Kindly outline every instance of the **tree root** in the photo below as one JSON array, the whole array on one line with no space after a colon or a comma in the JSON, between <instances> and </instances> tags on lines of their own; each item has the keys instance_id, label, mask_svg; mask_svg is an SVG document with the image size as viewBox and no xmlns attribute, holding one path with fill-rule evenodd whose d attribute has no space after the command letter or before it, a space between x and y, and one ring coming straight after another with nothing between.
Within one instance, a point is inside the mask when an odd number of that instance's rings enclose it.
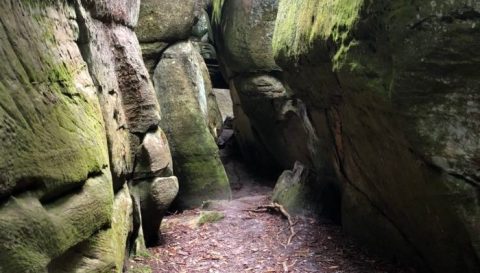
<instances>
[{"instance_id":1,"label":"tree root","mask_svg":"<svg viewBox=\"0 0 480 273\"><path fill-rule=\"evenodd\" d=\"M291 216L286 210L283 206L277 203L273 203L269 205L264 205L260 206L255 209L251 210L247 210L247 211L257 213L263 213L268 212L270 213L275 212L279 212L284 216L287 218L291 235L289 237L285 246L286 246L290 245L292 240L296 235L294 228L295 223L293 221Z\"/></svg>"}]
</instances>

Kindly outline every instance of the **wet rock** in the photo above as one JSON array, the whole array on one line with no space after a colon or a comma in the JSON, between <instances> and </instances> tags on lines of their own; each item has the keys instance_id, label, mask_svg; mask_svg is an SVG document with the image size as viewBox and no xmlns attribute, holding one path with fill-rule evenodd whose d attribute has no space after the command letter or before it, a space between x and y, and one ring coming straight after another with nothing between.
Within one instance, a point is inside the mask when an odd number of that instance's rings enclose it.
<instances>
[{"instance_id":1,"label":"wet rock","mask_svg":"<svg viewBox=\"0 0 480 273\"><path fill-rule=\"evenodd\" d=\"M188 208L200 205L205 200L219 198L230 198L230 190L227 176L219 158L218 149L215 142L216 129L221 127L221 120L209 80L208 73L201 57L189 42L181 42L167 49L155 70L154 79L157 95L161 103L161 107L164 114L161 125L169 139L170 146L172 153L175 173L179 179L180 190L177 202L181 208Z\"/></svg>"},{"instance_id":2,"label":"wet rock","mask_svg":"<svg viewBox=\"0 0 480 273\"><path fill-rule=\"evenodd\" d=\"M320 122L312 122L320 138L326 134L334 137L335 153L331 155L344 185L342 216L346 232L393 256L405 255L410 260L433 272L476 272L480 270L479 247L480 238L478 233L480 214L478 190L479 117L478 75L479 41L472 38L479 33L478 15L480 7L478 3L462 1L409 2L401 1L330 1L328 5L317 1L281 0L273 42L275 59L285 72L285 79L297 95L306 102L311 113L317 112L315 119L327 121L329 129L325 132ZM383 242L390 242L388 252Z\"/></svg>"}]
</instances>

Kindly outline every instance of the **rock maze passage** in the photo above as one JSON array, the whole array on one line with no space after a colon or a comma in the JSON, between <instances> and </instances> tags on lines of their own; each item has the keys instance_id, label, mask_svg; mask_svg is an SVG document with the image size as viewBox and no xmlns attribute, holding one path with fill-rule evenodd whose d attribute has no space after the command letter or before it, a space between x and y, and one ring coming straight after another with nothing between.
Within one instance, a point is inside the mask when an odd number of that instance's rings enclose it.
<instances>
[{"instance_id":1,"label":"rock maze passage","mask_svg":"<svg viewBox=\"0 0 480 273\"><path fill-rule=\"evenodd\" d=\"M0 273L235 273L312 272L339 273L480 273L480 0L14 0L0 0Z\"/></svg>"}]
</instances>

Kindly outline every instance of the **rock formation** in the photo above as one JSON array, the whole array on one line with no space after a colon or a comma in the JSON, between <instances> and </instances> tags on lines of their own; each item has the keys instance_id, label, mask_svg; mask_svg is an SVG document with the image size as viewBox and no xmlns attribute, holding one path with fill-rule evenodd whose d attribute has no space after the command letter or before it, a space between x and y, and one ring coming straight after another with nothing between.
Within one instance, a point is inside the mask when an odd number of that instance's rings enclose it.
<instances>
[{"instance_id":1,"label":"rock formation","mask_svg":"<svg viewBox=\"0 0 480 273\"><path fill-rule=\"evenodd\" d=\"M241 151L248 162L254 162L263 169L292 169L297 161L302 163L308 169L313 169L315 173L323 173L322 180L314 179L305 184L306 190L317 192L322 196L326 190L328 195L337 196L338 191L333 166L324 152L332 146L327 140L319 138L313 127L311 118L306 110L305 103L297 97L284 80L281 68L275 63L272 46L272 40L279 1L275 0L263 1L258 0L246 1L224 0L221 5L217 3L214 10L214 22L215 38L218 49L218 57L225 75L229 82L234 104L234 120L235 136ZM324 208L319 211L323 214L332 214L331 210L339 209L334 206L330 208L326 203Z\"/></svg>"},{"instance_id":2,"label":"rock formation","mask_svg":"<svg viewBox=\"0 0 480 273\"><path fill-rule=\"evenodd\" d=\"M318 181L333 181L341 191L341 219L345 232L384 254L415 263L428 271L439 272L478 272L480 267L479 248L480 213L479 198L479 134L480 126L478 66L479 53L478 33L479 5L471 1L350 1L280 0L275 26L270 23L276 12L274 1L250 1L214 0L214 17L220 58L224 65L224 71L233 84L233 98L242 109L236 111L237 135L243 142L263 140L254 149L262 145L272 158L290 163L295 159L305 164L315 172ZM290 97L303 106L304 117L292 122L305 130L291 129L309 145L294 148L298 153L290 153L281 148L271 149L272 144L285 138L271 126L278 123L278 115L253 97L266 88L268 96ZM285 141L285 146L293 146L296 142L291 137ZM262 29L274 29L273 39L268 35L271 31L258 32ZM287 95L281 95L280 88L273 87L283 85ZM270 38L273 52L267 51ZM313 182L322 190L324 183ZM275 62L268 55L274 56Z\"/></svg>"},{"instance_id":3,"label":"rock formation","mask_svg":"<svg viewBox=\"0 0 480 273\"><path fill-rule=\"evenodd\" d=\"M136 25L140 1L92 1L88 0L68 1L8 1L0 3L1 25L0 40L2 75L0 79L0 128L2 157L0 164L0 272L121 272L127 252L142 248L142 223L147 243L155 243L162 215L175 196L178 186L172 174L171 160L166 140L158 126L160 119L159 105L147 71L144 65L136 36L132 29ZM136 193L141 183L142 195ZM154 222L150 217L153 212L155 216Z\"/></svg>"},{"instance_id":4,"label":"rock formation","mask_svg":"<svg viewBox=\"0 0 480 273\"><path fill-rule=\"evenodd\" d=\"M222 120L213 91L208 69L201 54L208 58L215 55L213 47L208 41L210 25L208 15L205 10L206 3L191 0L182 2L161 0L142 0L139 25L137 31L142 46L144 59L153 75L156 92L161 105L162 113L162 119L161 126L165 131L170 143L173 159L173 169L179 180L179 195L175 203L178 208L192 208L209 199L230 199L230 189L228 179L220 159L215 140L222 125Z\"/></svg>"},{"instance_id":5,"label":"rock formation","mask_svg":"<svg viewBox=\"0 0 480 273\"><path fill-rule=\"evenodd\" d=\"M470 1L349 1L303 1L281 0L273 42L273 46L276 62L284 69L287 82L307 104L317 131L322 131L326 123L335 143L334 163L342 183L342 222L346 232L383 252L411 260L434 272L476 272L480 270L479 245L480 216L479 197L479 137L480 127L478 65L480 43L474 37L480 30L478 24L480 5Z\"/></svg>"}]
</instances>

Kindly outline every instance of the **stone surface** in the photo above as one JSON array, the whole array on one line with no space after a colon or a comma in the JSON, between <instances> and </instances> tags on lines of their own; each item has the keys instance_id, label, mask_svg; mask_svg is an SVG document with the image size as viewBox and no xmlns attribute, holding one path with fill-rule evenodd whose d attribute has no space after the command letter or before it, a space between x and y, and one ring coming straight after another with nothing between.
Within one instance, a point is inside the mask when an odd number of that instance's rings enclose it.
<instances>
[{"instance_id":1,"label":"stone surface","mask_svg":"<svg viewBox=\"0 0 480 273\"><path fill-rule=\"evenodd\" d=\"M222 125L227 119L228 118L232 118L234 117L233 108L233 104L231 96L230 91L229 89L213 89L213 92L215 96L219 110L221 114L222 120Z\"/></svg>"},{"instance_id":2,"label":"stone surface","mask_svg":"<svg viewBox=\"0 0 480 273\"><path fill-rule=\"evenodd\" d=\"M137 180L155 177L162 177L171 176L173 173L173 166L172 159L167 139L162 130L158 130L155 132L148 132L145 136L142 143L138 148L135 159L136 163L132 178L132 179Z\"/></svg>"},{"instance_id":3,"label":"stone surface","mask_svg":"<svg viewBox=\"0 0 480 273\"><path fill-rule=\"evenodd\" d=\"M143 0L141 3L140 16L138 26L136 30L140 42L173 42L186 39L190 36L195 17L196 0Z\"/></svg>"},{"instance_id":4,"label":"stone surface","mask_svg":"<svg viewBox=\"0 0 480 273\"><path fill-rule=\"evenodd\" d=\"M43 7L29 6L37 4L19 3L12 1L3 1L0 5L0 12L2 16L0 34L2 55L0 55L2 71L0 78L0 146L3 155L0 160L0 199L5 200L13 193L32 190L38 198L52 198L83 184L92 173L100 172L108 163L108 157L101 113L90 76L76 44L75 21L69 20L72 9L62 4Z\"/></svg>"},{"instance_id":5,"label":"stone surface","mask_svg":"<svg viewBox=\"0 0 480 273\"><path fill-rule=\"evenodd\" d=\"M156 185L156 175L171 175L171 159L165 137L159 128L160 110L148 73L143 63L139 44L133 29L138 18L139 2L135 0L19 1L8 1L0 3L0 66L3 72L0 78L0 148L4 155L0 162L0 272L122 272L125 256L144 248L143 236L141 211L145 211L144 200L132 198L126 179L135 176L133 159L140 146L144 149L136 162L139 172L138 177L150 178L155 181L144 195L148 198L155 196L157 211L164 212L178 190L175 178L169 178L171 187L166 189ZM155 215L155 221L161 221L161 215ZM147 218L146 226L156 226L149 223Z\"/></svg>"},{"instance_id":6,"label":"stone surface","mask_svg":"<svg viewBox=\"0 0 480 273\"><path fill-rule=\"evenodd\" d=\"M230 78L233 74L263 71L281 70L275 63L272 52L272 38L275 22L278 4L278 0L250 0L246 1L228 0L215 0L214 5L213 18L215 33L216 44L219 51L219 59L224 63L228 64L225 68L227 77Z\"/></svg>"},{"instance_id":7,"label":"stone surface","mask_svg":"<svg viewBox=\"0 0 480 273\"><path fill-rule=\"evenodd\" d=\"M135 27L137 23L140 10L140 0L81 0L85 7L86 7L91 11L94 18L107 23L113 22L117 23L131 27Z\"/></svg>"},{"instance_id":8,"label":"stone surface","mask_svg":"<svg viewBox=\"0 0 480 273\"><path fill-rule=\"evenodd\" d=\"M332 155L339 175L343 182L342 217L346 232L359 238L386 254L401 256L432 272L478 272L480 268L480 240L479 233L480 223L478 159L479 149L479 79L478 67L480 43L474 37L479 34L479 3L470 1L345 1L281 0L273 42L273 46L276 62L284 69L286 80L298 96L308 103L315 129L320 138L326 135L334 136L335 151ZM325 119L329 129L325 134L323 127ZM391 242L388 250L382 242Z\"/></svg>"},{"instance_id":9,"label":"stone surface","mask_svg":"<svg viewBox=\"0 0 480 273\"><path fill-rule=\"evenodd\" d=\"M316 134L312 129L312 123L304 105L285 84L280 69L275 63L272 47L272 39L278 5L278 1L233 1L214 1L213 19L216 44L219 50L219 60L225 75L230 81L230 87L234 104L235 119L234 123L236 139L245 158L255 166L265 169L269 169L279 173L283 170L292 168L295 162L299 161L321 172L324 168L324 159L318 164L319 157L315 147L322 145Z\"/></svg>"},{"instance_id":10,"label":"stone surface","mask_svg":"<svg viewBox=\"0 0 480 273\"><path fill-rule=\"evenodd\" d=\"M46 268L52 259L60 256L71 248L86 240L111 222L112 210L112 196L111 179L109 175L102 175L87 180L81 189L47 204L41 202L30 193L26 193L20 196L11 198L0 207L0 243L0 271L5 272L46 272Z\"/></svg>"},{"instance_id":11,"label":"stone surface","mask_svg":"<svg viewBox=\"0 0 480 273\"><path fill-rule=\"evenodd\" d=\"M77 3L77 11L79 14L80 34L78 43L82 53L83 57L87 62L94 83L97 88L97 94L101 106L107 137L110 160L110 164L115 190L122 188L128 174L132 172L133 164L131 155L127 122L123 106L123 102L115 68L115 58L112 50L108 50L111 46L111 28L102 22L92 18L91 14Z\"/></svg>"},{"instance_id":12,"label":"stone surface","mask_svg":"<svg viewBox=\"0 0 480 273\"><path fill-rule=\"evenodd\" d=\"M142 221L142 228L146 245L149 246L158 245L159 241L160 227L162 219L170 205L177 195L179 188L177 177L171 176L173 177L168 177L154 178L136 181L132 184L132 195L134 195L139 202L139 207L141 211Z\"/></svg>"},{"instance_id":13,"label":"stone surface","mask_svg":"<svg viewBox=\"0 0 480 273\"><path fill-rule=\"evenodd\" d=\"M115 272L119 273L123 272L123 266L128 247L126 238L131 234L133 228L132 224L133 210L132 201L128 187L125 185L116 195L114 200L111 224L111 228L103 230L96 234L86 241L79 244L51 262L48 267L48 272L57 273L73 273L90 272L111 273Z\"/></svg>"},{"instance_id":14,"label":"stone surface","mask_svg":"<svg viewBox=\"0 0 480 273\"><path fill-rule=\"evenodd\" d=\"M309 210L312 203L309 203L310 199L311 189L308 184L308 171L304 165L299 162L296 162L293 170L284 171L277 181L272 195L272 201L281 205L291 214L301 214Z\"/></svg>"},{"instance_id":15,"label":"stone surface","mask_svg":"<svg viewBox=\"0 0 480 273\"><path fill-rule=\"evenodd\" d=\"M177 200L177 205L182 208L189 208L200 205L204 200L219 198L230 198L229 182L219 158L218 149L211 131L221 125L217 123L219 113L202 58L189 42L181 42L167 49L155 70L154 79L155 86L162 110L164 114L161 124L169 140L174 166L174 172L179 179L180 187L179 196ZM212 116L212 109L216 114Z\"/></svg>"}]
</instances>

